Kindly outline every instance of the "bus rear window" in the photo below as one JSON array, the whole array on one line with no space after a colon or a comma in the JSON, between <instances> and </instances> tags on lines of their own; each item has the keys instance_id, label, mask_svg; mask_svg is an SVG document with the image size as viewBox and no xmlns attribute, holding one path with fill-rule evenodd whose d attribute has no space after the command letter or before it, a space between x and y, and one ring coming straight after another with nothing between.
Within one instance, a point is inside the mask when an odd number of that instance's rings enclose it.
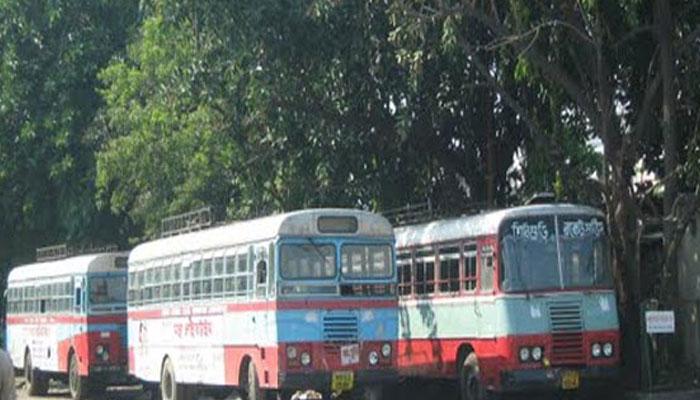
<instances>
[{"instance_id":1,"label":"bus rear window","mask_svg":"<svg viewBox=\"0 0 700 400\"><path fill-rule=\"evenodd\" d=\"M91 277L89 280L89 302L91 306L113 304L117 305L121 304L125 304L127 291L127 276L111 276L109 277Z\"/></svg>"}]
</instances>

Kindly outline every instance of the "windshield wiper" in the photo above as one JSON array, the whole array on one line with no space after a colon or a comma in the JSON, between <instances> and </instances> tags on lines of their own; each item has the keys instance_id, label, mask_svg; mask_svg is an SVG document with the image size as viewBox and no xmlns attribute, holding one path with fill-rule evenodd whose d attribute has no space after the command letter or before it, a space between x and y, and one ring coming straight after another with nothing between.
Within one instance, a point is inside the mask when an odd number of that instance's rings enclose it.
<instances>
[{"instance_id":1,"label":"windshield wiper","mask_svg":"<svg viewBox=\"0 0 700 400\"><path fill-rule=\"evenodd\" d=\"M306 238L311 245L319 259L321 260L322 264L322 275L325 274L326 264L327 266L327 261L326 257L322 252L320 249L320 245L314 242L312 238L308 237Z\"/></svg>"}]
</instances>

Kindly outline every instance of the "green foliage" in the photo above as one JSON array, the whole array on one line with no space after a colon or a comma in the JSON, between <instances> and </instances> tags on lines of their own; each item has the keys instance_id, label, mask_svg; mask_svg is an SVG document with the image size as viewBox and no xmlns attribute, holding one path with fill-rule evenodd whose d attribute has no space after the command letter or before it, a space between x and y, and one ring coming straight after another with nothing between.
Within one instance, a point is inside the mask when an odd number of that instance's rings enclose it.
<instances>
[{"instance_id":1,"label":"green foliage","mask_svg":"<svg viewBox=\"0 0 700 400\"><path fill-rule=\"evenodd\" d=\"M95 89L98 71L125 45L129 31L136 21L137 8L133 1L72 1L50 2L37 0L25 1L6 0L0 3L0 80L0 190L3 194L0 207L0 262L17 256L22 261L37 246L57 241L112 240L119 235L115 216L97 211L94 202L94 153L100 145L89 136L89 126L103 101Z\"/></svg>"}]
</instances>

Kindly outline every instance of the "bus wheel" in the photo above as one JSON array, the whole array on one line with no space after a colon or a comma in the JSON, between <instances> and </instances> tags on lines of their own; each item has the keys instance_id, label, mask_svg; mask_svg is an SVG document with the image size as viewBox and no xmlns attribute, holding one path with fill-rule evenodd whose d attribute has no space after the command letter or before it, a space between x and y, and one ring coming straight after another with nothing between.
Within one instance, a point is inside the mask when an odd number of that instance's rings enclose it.
<instances>
[{"instance_id":1,"label":"bus wheel","mask_svg":"<svg viewBox=\"0 0 700 400\"><path fill-rule=\"evenodd\" d=\"M39 370L34 368L31 361L31 355L28 351L25 355L24 368L24 375L29 395L33 396L37 396L46 394L48 390L48 377Z\"/></svg>"},{"instance_id":2,"label":"bus wheel","mask_svg":"<svg viewBox=\"0 0 700 400\"><path fill-rule=\"evenodd\" d=\"M251 360L248 365L247 372L247 378L246 383L245 392L247 399L245 400L265 400L262 390L261 390L254 362Z\"/></svg>"},{"instance_id":3,"label":"bus wheel","mask_svg":"<svg viewBox=\"0 0 700 400\"><path fill-rule=\"evenodd\" d=\"M168 357L164 364L161 375L160 389L161 399L164 400L192 400L194 392L191 387L186 385L177 383L173 365L170 359Z\"/></svg>"},{"instance_id":4,"label":"bus wheel","mask_svg":"<svg viewBox=\"0 0 700 400\"><path fill-rule=\"evenodd\" d=\"M472 352L465 358L460 370L460 400L482 400L486 399L486 392L482 381L476 353Z\"/></svg>"},{"instance_id":5,"label":"bus wheel","mask_svg":"<svg viewBox=\"0 0 700 400\"><path fill-rule=\"evenodd\" d=\"M69 364L69 388L71 396L74 400L82 400L86 399L88 394L87 385L87 379L81 376L79 372L79 366L77 357L74 352L70 357Z\"/></svg>"}]
</instances>

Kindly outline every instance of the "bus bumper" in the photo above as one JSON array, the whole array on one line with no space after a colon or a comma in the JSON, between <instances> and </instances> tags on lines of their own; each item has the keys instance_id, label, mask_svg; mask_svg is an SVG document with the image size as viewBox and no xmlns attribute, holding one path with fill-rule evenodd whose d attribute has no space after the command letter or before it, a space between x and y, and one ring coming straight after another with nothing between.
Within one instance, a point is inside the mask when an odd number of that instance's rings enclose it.
<instances>
[{"instance_id":1,"label":"bus bumper","mask_svg":"<svg viewBox=\"0 0 700 400\"><path fill-rule=\"evenodd\" d=\"M279 373L279 387L282 389L291 389L300 390L311 389L321 391L327 391L331 389L332 372L326 371L292 372L287 371ZM354 387L363 387L377 385L396 384L398 381L398 372L394 369L383 369L379 370L368 370L354 371Z\"/></svg>"},{"instance_id":2,"label":"bus bumper","mask_svg":"<svg viewBox=\"0 0 700 400\"><path fill-rule=\"evenodd\" d=\"M619 367L615 366L592 366L584 368L548 368L506 371L501 372L501 386L500 391L506 393L512 393L530 391L557 391L563 389L562 380L563 375L568 371L576 371L579 375L579 387L575 389L588 390L602 388L614 384L619 377Z\"/></svg>"},{"instance_id":3,"label":"bus bumper","mask_svg":"<svg viewBox=\"0 0 700 400\"><path fill-rule=\"evenodd\" d=\"M98 365L89 367L89 380L95 380L102 383L111 385L122 384L131 382L126 366L116 365Z\"/></svg>"}]
</instances>

